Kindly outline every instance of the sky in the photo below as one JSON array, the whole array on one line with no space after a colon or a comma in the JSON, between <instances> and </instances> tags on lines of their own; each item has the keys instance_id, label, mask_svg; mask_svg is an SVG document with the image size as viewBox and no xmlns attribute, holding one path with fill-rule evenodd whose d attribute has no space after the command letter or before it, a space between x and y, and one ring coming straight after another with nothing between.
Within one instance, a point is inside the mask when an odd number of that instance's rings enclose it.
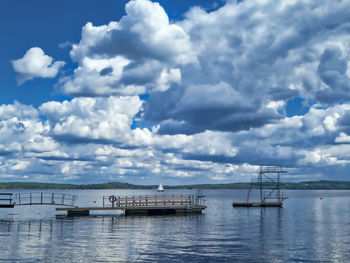
<instances>
[{"instance_id":1,"label":"sky","mask_svg":"<svg viewBox=\"0 0 350 263\"><path fill-rule=\"evenodd\" d=\"M152 1L148 0L75 0L45 1L2 0L0 6L0 181L28 181L64 183L98 183L116 181L147 185L161 183L171 185L188 184L248 182L256 176L260 165L278 165L286 168L288 173L283 175L284 181L331 180L349 180L350 144L350 5L350 1L286 0L213 1L203 0Z\"/></svg>"}]
</instances>

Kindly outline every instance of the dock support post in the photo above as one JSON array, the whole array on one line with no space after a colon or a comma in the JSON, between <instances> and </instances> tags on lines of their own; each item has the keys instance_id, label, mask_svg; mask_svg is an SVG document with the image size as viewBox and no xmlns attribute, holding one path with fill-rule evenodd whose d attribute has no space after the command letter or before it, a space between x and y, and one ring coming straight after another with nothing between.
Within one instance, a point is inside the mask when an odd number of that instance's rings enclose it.
<instances>
[{"instance_id":1,"label":"dock support post","mask_svg":"<svg viewBox=\"0 0 350 263\"><path fill-rule=\"evenodd\" d=\"M259 180L260 196L260 202L263 202L263 196L262 181L262 173L263 175L262 171L262 167L260 167L260 171L258 180Z\"/></svg>"},{"instance_id":2,"label":"dock support post","mask_svg":"<svg viewBox=\"0 0 350 263\"><path fill-rule=\"evenodd\" d=\"M277 197L279 202L281 202L280 191L280 174L278 171L277 176Z\"/></svg>"}]
</instances>

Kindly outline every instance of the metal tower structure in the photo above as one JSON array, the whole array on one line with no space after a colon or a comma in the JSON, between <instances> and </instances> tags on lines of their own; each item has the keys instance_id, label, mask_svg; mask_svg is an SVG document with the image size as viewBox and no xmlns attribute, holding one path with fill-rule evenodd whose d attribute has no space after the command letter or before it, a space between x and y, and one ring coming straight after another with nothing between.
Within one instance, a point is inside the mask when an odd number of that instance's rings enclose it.
<instances>
[{"instance_id":1,"label":"metal tower structure","mask_svg":"<svg viewBox=\"0 0 350 263\"><path fill-rule=\"evenodd\" d=\"M280 184L280 174L282 173L286 173L288 172L281 167L279 166L260 166L260 170L258 178L258 181L260 193L260 202L265 202L269 199L273 199L279 202L283 201L285 199L282 195L281 197Z\"/></svg>"},{"instance_id":2,"label":"metal tower structure","mask_svg":"<svg viewBox=\"0 0 350 263\"><path fill-rule=\"evenodd\" d=\"M280 174L288 172L279 166L260 166L258 178L257 183L252 179L248 192L247 196L247 200L244 202L233 202L233 207L283 207L283 201L288 197L281 195L280 187ZM258 202L257 200L253 201L250 199L250 195L253 188L259 191L260 200Z\"/></svg>"}]
</instances>

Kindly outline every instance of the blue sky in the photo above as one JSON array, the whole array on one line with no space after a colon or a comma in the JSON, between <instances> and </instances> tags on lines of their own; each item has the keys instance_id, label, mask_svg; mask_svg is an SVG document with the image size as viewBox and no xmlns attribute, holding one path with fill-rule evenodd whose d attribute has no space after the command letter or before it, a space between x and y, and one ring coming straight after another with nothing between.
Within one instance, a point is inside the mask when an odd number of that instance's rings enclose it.
<instances>
[{"instance_id":1,"label":"blue sky","mask_svg":"<svg viewBox=\"0 0 350 263\"><path fill-rule=\"evenodd\" d=\"M248 181L256 174L259 165L281 165L289 170L286 180L292 181L311 180L348 180L350 129L349 79L350 73L348 66L350 45L348 1L326 1L321 4L317 0L291 1L165 1L136 0L128 1L67 1L12 1L6 0L0 2L0 71L0 181L29 181L87 183L118 181L143 184L156 184L222 183Z\"/></svg>"}]
</instances>

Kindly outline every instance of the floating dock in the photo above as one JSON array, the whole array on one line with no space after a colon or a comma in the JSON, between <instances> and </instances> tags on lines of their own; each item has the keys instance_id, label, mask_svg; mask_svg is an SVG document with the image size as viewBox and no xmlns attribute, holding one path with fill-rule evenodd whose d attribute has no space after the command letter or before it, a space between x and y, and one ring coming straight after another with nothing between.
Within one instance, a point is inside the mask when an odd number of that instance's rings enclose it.
<instances>
[{"instance_id":1,"label":"floating dock","mask_svg":"<svg viewBox=\"0 0 350 263\"><path fill-rule=\"evenodd\" d=\"M156 215L179 214L185 214L202 213L202 211L206 209L206 206L195 205L195 206L149 206L137 207L139 206L131 207L87 207L65 208L56 208L56 211L67 211L67 216L86 216L90 215L90 211L120 210L124 211L125 215Z\"/></svg>"},{"instance_id":2,"label":"floating dock","mask_svg":"<svg viewBox=\"0 0 350 263\"><path fill-rule=\"evenodd\" d=\"M15 194L11 193L0 193L0 208L14 208L15 206L36 205L45 205L64 206L62 207L56 208L56 211L66 211L68 216L82 216L89 215L91 211L121 210L127 215L131 215L135 214L140 215L155 215L178 214L187 214L202 213L206 208L203 202L202 196L198 196L190 195L186 196L180 195L174 196L176 195L169 196L163 195L127 196L123 197L111 195L112 196L103 196L102 206L82 207L78 207L74 204L78 197L74 195L59 193L37 192L35 193L19 193Z\"/></svg>"},{"instance_id":3,"label":"floating dock","mask_svg":"<svg viewBox=\"0 0 350 263\"><path fill-rule=\"evenodd\" d=\"M156 196L127 196L123 197L110 195L112 196L103 196L103 203L102 207L70 207L56 208L56 211L66 211L68 216L85 216L90 215L90 211L122 210L126 215L155 215L178 214L187 214L202 213L202 211L206 209L206 206L202 204L200 200L192 195L186 196ZM106 202L107 199L110 202Z\"/></svg>"},{"instance_id":4,"label":"floating dock","mask_svg":"<svg viewBox=\"0 0 350 263\"><path fill-rule=\"evenodd\" d=\"M283 206L283 202L234 202L233 205L235 207L281 207Z\"/></svg>"}]
</instances>

